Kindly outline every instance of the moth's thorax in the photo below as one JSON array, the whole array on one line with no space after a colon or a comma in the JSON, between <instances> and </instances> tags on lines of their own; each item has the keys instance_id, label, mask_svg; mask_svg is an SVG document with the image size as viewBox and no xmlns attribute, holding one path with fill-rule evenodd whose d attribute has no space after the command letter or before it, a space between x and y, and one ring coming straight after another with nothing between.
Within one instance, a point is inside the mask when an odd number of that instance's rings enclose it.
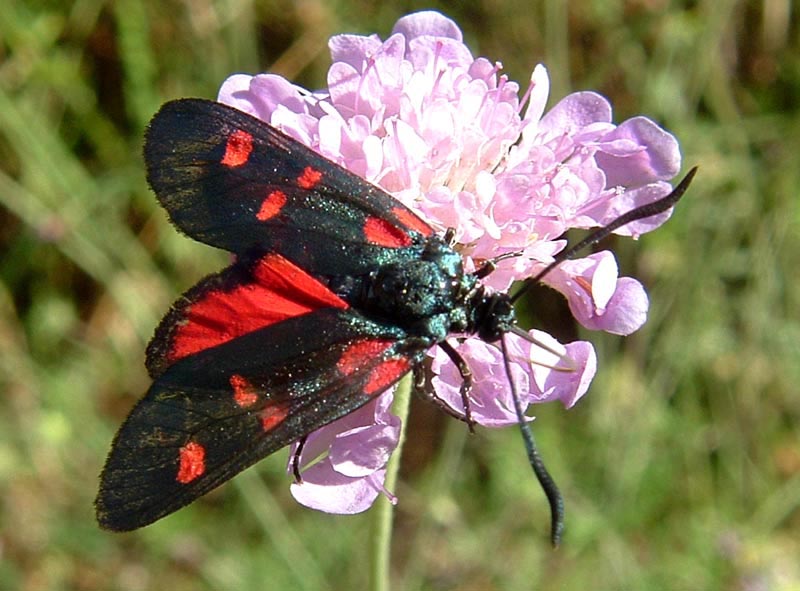
<instances>
[{"instance_id":1,"label":"moth's thorax","mask_svg":"<svg viewBox=\"0 0 800 591\"><path fill-rule=\"evenodd\" d=\"M411 322L436 316L450 311L461 295L472 286L464 284L468 277L464 275L461 257L437 237L428 241L421 257L412 260L399 262L383 266L371 274L369 298L374 307L398 320Z\"/></svg>"},{"instance_id":2,"label":"moth's thorax","mask_svg":"<svg viewBox=\"0 0 800 591\"><path fill-rule=\"evenodd\" d=\"M414 321L432 317L450 311L462 287L459 276L452 276L434 261L417 260L404 263L394 264L383 267L375 274L371 283L371 303L375 309L383 312L400 321Z\"/></svg>"},{"instance_id":3,"label":"moth's thorax","mask_svg":"<svg viewBox=\"0 0 800 591\"><path fill-rule=\"evenodd\" d=\"M472 333L491 341L496 340L514 320L513 308L507 295L494 292L480 284L475 275L464 272L462 256L439 237L435 236L427 240L421 256L381 266L369 274L361 277L335 277L329 284L332 290L366 315L391 323L404 329L413 335L428 340L431 345L444 340L449 333Z\"/></svg>"}]
</instances>

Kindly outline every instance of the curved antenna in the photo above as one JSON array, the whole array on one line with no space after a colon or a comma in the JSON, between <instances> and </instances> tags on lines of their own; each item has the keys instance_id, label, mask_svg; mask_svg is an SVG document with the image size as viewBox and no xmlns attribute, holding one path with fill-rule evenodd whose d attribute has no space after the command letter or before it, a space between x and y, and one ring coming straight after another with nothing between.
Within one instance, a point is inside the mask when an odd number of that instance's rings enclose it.
<instances>
[{"instance_id":1,"label":"curved antenna","mask_svg":"<svg viewBox=\"0 0 800 591\"><path fill-rule=\"evenodd\" d=\"M512 376L508 349L506 344L505 335L511 332L559 357L559 363L569 358L558 353L512 324L500 339L505 369L510 386L515 410L531 467L549 502L551 514L551 542L554 547L559 547L564 527L565 512L563 498L557 485L545 466L543 459L539 453ZM569 259L581 250L598 242L626 224L661 213L674 206L685 193L697 171L697 167L693 167L671 193L661 199L634 209L620 216L607 225L593 232L573 246L555 256L553 261L537 274L528 280L510 299L512 303L518 300L524 293L561 263ZM492 264L477 272L482 276L491 272ZM553 368L569 371L570 367L560 368Z\"/></svg>"},{"instance_id":2,"label":"curved antenna","mask_svg":"<svg viewBox=\"0 0 800 591\"><path fill-rule=\"evenodd\" d=\"M644 219L663 212L674 206L685 193L698 169L695 165L685 176L672 192L664 197L651 203L640 206L620 216L605 226L591 233L578 243L556 255L551 263L547 265L544 269L528 280L511 298L513 304L534 285L561 263L571 258L579 251L600 241L622 226L637 220Z\"/></svg>"},{"instance_id":3,"label":"curved antenna","mask_svg":"<svg viewBox=\"0 0 800 591\"><path fill-rule=\"evenodd\" d=\"M565 513L563 498L557 485L545 467L543 459L539 453L529 424L523 410L512 376L508 352L504 334L500 340L505 368L511 390L515 410L531 467L549 502L551 514L551 542L554 548L559 546L563 532Z\"/></svg>"}]
</instances>

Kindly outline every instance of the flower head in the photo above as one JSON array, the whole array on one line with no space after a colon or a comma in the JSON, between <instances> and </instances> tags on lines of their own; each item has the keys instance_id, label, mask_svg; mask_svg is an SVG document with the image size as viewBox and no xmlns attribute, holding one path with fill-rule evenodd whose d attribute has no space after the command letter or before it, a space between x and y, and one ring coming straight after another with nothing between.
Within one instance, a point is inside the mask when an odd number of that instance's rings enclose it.
<instances>
[{"instance_id":1,"label":"flower head","mask_svg":"<svg viewBox=\"0 0 800 591\"><path fill-rule=\"evenodd\" d=\"M219 100L264 120L387 191L440 230L452 228L467 269L477 268L481 262L511 252L519 255L503 259L483 283L500 291L542 269L566 244L560 238L567 229L598 227L631 209L665 196L673 189L667 181L677 174L681 160L676 139L648 118L636 117L615 126L608 101L593 91L570 94L545 113L550 84L544 66L536 66L521 98L519 85L501 73L501 63L473 57L454 22L436 12L420 12L401 18L386 41L376 36L334 35L329 44L333 60L325 90L309 92L275 75L233 75L221 86ZM292 486L299 502L328 511L350 513L366 509L381 491L385 464L398 439L398 423L388 412L390 394L309 437L302 459L325 456L303 473L304 484ZM543 280L566 296L575 318L586 327L624 335L636 331L646 320L648 301L642 285L630 277L619 277L613 253L602 252L562 264ZM577 366L571 373L552 369L558 358L516 337L508 337L513 379L527 404L557 400L570 407L587 391L597 365L592 345L583 341L562 345L542 332L535 339L565 353ZM471 399L472 418L482 425L499 426L516 423L500 349L475 338L451 340L469 364L475 378ZM462 377L441 351L433 350L434 385L437 395L457 412L464 410L459 391ZM626 225L617 232L635 237L659 226L670 216L666 213Z\"/></svg>"}]
</instances>

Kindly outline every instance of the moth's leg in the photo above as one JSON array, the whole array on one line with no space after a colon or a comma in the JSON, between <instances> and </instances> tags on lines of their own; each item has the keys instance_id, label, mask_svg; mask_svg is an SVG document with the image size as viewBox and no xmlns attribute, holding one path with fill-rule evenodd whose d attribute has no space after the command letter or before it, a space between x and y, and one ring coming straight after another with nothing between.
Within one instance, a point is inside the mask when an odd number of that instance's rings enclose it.
<instances>
[{"instance_id":1,"label":"moth's leg","mask_svg":"<svg viewBox=\"0 0 800 591\"><path fill-rule=\"evenodd\" d=\"M463 414L459 413L451 408L444 400L437 396L427 379L424 365L419 365L414 368L414 389L424 398L434 404L450 416L467 423L470 432L474 432L475 422L472 418L471 414L469 396L472 386L472 373L468 365L455 348L445 341L439 344L458 369L462 379L460 391L463 407Z\"/></svg>"}]
</instances>

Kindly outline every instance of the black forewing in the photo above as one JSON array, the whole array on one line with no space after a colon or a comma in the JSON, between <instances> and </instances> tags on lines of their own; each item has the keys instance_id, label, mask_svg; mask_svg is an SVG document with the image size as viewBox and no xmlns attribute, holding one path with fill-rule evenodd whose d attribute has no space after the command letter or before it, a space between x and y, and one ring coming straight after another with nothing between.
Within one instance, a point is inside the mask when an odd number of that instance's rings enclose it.
<instances>
[{"instance_id":1,"label":"black forewing","mask_svg":"<svg viewBox=\"0 0 800 591\"><path fill-rule=\"evenodd\" d=\"M384 264L418 257L426 238L434 232L429 226L390 195L265 123L247 114L222 104L200 99L182 99L165 104L153 119L147 132L144 152L150 185L178 228L195 239L240 254L253 249L277 252L316 275L359 275ZM231 136L242 131L252 137L252 146L239 152L243 161L231 166L223 163ZM368 220L377 220L387 223L399 242L395 244L374 243L365 231ZM265 199L278 190L286 200L270 218L258 219ZM321 176L316 182L300 182L308 168Z\"/></svg>"},{"instance_id":2,"label":"black forewing","mask_svg":"<svg viewBox=\"0 0 800 591\"><path fill-rule=\"evenodd\" d=\"M144 398L137 404L117 434L105 466L96 503L98 522L107 529L125 531L142 527L186 505L259 460L320 427L360 407L397 380L418 361L424 350L397 328L368 321L353 311L328 308L278 323L178 361L167 369L154 383ZM203 473L187 482L178 481L181 449L191 442L204 448ZM244 392L237 403L231 384L233 375ZM371 344L378 344L376 355L358 355L359 351L369 349ZM375 372L384 374L375 386Z\"/></svg>"}]
</instances>

